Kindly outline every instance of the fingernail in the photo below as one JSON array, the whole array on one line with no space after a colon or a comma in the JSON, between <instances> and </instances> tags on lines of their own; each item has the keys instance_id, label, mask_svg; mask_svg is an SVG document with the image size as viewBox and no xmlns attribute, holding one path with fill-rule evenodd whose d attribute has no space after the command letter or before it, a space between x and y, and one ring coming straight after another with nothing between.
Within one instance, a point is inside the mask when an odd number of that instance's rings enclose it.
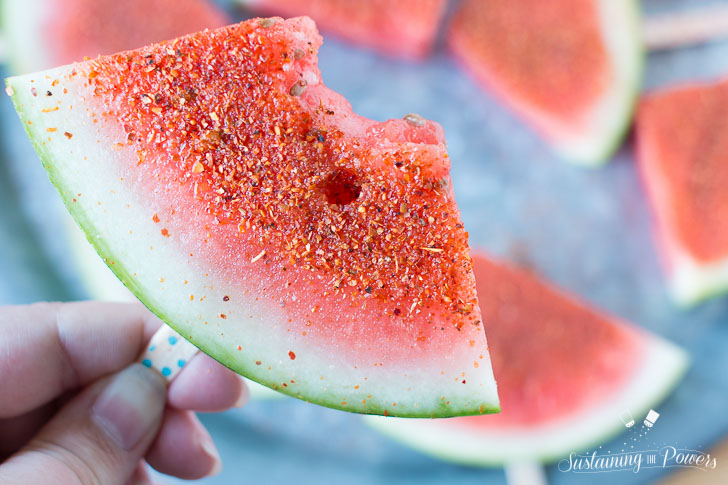
<instances>
[{"instance_id":1,"label":"fingernail","mask_svg":"<svg viewBox=\"0 0 728 485\"><path fill-rule=\"evenodd\" d=\"M166 393L166 388L163 378L153 370L148 369L140 364L133 364L113 377L111 381L98 397L92 408L92 418L101 429L122 449L127 451L135 447L151 428L158 426L164 408Z\"/></svg>"},{"instance_id":2,"label":"fingernail","mask_svg":"<svg viewBox=\"0 0 728 485\"><path fill-rule=\"evenodd\" d=\"M242 387L240 395L234 404L234 407L239 408L245 406L250 400L250 392L247 383L241 377L240 379L242 383Z\"/></svg>"},{"instance_id":3,"label":"fingernail","mask_svg":"<svg viewBox=\"0 0 728 485\"><path fill-rule=\"evenodd\" d=\"M206 434L200 437L200 444L205 454L213 460L213 465L207 476L213 476L217 475L221 472L222 468L222 462L219 453L214 444L209 436L205 433Z\"/></svg>"}]
</instances>

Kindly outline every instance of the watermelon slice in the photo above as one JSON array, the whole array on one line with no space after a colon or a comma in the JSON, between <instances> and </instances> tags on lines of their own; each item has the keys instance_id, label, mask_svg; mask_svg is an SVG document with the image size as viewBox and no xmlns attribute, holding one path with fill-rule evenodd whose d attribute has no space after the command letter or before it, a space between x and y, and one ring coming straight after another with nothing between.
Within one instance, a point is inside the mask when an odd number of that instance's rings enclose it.
<instances>
[{"instance_id":1,"label":"watermelon slice","mask_svg":"<svg viewBox=\"0 0 728 485\"><path fill-rule=\"evenodd\" d=\"M499 415L458 418L449 420L416 421L395 419L371 419L367 421L383 432L415 448L447 460L474 465L495 466L515 462L552 461L595 444L624 428L619 416L628 409L635 416L639 416L664 397L683 373L687 360L683 351L664 340L599 313L539 280L530 273L509 267L476 254L473 258L478 294L491 348L494 371L498 379L502 410Z\"/></svg>"},{"instance_id":2,"label":"watermelon slice","mask_svg":"<svg viewBox=\"0 0 728 485\"><path fill-rule=\"evenodd\" d=\"M449 30L448 41L456 56L482 83L502 97L513 109L538 130L561 156L578 164L596 165L605 161L616 148L628 126L641 77L643 54L639 25L638 4L635 0L548 1L536 0L463 0Z\"/></svg>"},{"instance_id":3,"label":"watermelon slice","mask_svg":"<svg viewBox=\"0 0 728 485\"><path fill-rule=\"evenodd\" d=\"M93 57L138 47L208 28L220 27L230 22L225 14L205 0L7 0L2 0L3 32L11 65L16 73L25 73L82 60L85 56Z\"/></svg>"},{"instance_id":4,"label":"watermelon slice","mask_svg":"<svg viewBox=\"0 0 728 485\"><path fill-rule=\"evenodd\" d=\"M312 17L322 30L353 43L371 48L388 55L419 59L425 57L431 49L447 5L447 0L364 0L360 1L342 0L238 0L244 5L259 12L287 17L305 15Z\"/></svg>"},{"instance_id":5,"label":"watermelon slice","mask_svg":"<svg viewBox=\"0 0 728 485\"><path fill-rule=\"evenodd\" d=\"M449 166L441 126L415 115L379 123L356 116L344 98L323 86L316 62L321 39L311 19L267 18L192 35L133 51L7 80L8 90L25 127L68 208L112 270L149 308L204 351L249 378L296 397L347 411L408 416L451 416L498 411L498 401L478 305L467 241L450 185Z\"/></svg>"},{"instance_id":6,"label":"watermelon slice","mask_svg":"<svg viewBox=\"0 0 728 485\"><path fill-rule=\"evenodd\" d=\"M728 289L728 193L726 189L728 185L728 141L724 136L725 114L728 109L728 80L717 83L685 86L664 90L647 95L641 103L637 124L639 159L641 170L655 214L672 294L679 304L688 305Z\"/></svg>"}]
</instances>

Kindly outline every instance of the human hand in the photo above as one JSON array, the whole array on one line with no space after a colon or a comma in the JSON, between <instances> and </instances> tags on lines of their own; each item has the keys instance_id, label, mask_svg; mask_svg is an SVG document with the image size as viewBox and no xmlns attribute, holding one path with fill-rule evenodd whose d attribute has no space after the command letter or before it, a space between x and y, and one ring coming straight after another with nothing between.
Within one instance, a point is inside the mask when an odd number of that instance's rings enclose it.
<instances>
[{"instance_id":1,"label":"human hand","mask_svg":"<svg viewBox=\"0 0 728 485\"><path fill-rule=\"evenodd\" d=\"M244 404L248 395L245 385L237 375L200 353L191 360L168 388L163 378L155 371L133 363L161 322L139 304L82 302L62 304L52 303L0 308L0 483L9 485L54 483L60 485L148 483L143 460L160 472L188 479L200 478L220 471L220 459L209 435L192 411L219 411Z\"/></svg>"}]
</instances>

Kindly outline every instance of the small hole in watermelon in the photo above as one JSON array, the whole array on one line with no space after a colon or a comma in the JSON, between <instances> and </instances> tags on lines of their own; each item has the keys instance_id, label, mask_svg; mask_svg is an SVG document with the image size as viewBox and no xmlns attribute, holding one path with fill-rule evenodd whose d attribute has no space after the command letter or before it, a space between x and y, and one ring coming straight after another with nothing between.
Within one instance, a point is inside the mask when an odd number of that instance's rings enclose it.
<instances>
[{"instance_id":1,"label":"small hole in watermelon","mask_svg":"<svg viewBox=\"0 0 728 485\"><path fill-rule=\"evenodd\" d=\"M323 182L323 192L329 204L346 205L351 203L357 199L361 192L361 184L356 174L348 170L340 169L329 175Z\"/></svg>"}]
</instances>

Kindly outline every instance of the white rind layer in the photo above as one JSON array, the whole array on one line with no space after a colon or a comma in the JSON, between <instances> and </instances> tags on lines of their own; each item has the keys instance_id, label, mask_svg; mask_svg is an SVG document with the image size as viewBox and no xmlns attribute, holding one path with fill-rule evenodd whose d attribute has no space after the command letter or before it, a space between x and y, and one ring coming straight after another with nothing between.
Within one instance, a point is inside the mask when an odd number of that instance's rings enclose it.
<instances>
[{"instance_id":1,"label":"white rind layer","mask_svg":"<svg viewBox=\"0 0 728 485\"><path fill-rule=\"evenodd\" d=\"M713 296L728 291L728 256L719 260L707 263L700 262L686 251L675 244L668 244L667 250L670 261L670 271L669 282L671 295L677 304L684 307L689 307Z\"/></svg>"},{"instance_id":2,"label":"white rind layer","mask_svg":"<svg viewBox=\"0 0 728 485\"><path fill-rule=\"evenodd\" d=\"M70 215L67 215L66 228L66 234L71 254L75 261L81 277L91 298L101 301L122 302L138 301L136 297L127 289L110 269L105 265L86 238L83 232L77 225ZM269 388L250 380L247 383L252 400L262 400L282 398L284 395Z\"/></svg>"},{"instance_id":3,"label":"white rind layer","mask_svg":"<svg viewBox=\"0 0 728 485\"><path fill-rule=\"evenodd\" d=\"M138 301L136 297L127 289L110 269L105 265L86 238L83 232L76 224L70 215L67 215L66 232L69 247L81 277L91 298L101 301L122 302ZM269 388L248 380L247 384L252 400L258 400L277 399L286 396Z\"/></svg>"},{"instance_id":4,"label":"white rind layer","mask_svg":"<svg viewBox=\"0 0 728 485\"><path fill-rule=\"evenodd\" d=\"M500 466L510 463L541 462L545 463L557 461L572 452L579 452L600 444L624 428L618 415L628 409L636 419L640 417L666 397L686 370L688 361L685 351L658 337L645 336L644 358L629 380L612 395L606 396L599 404L548 422L530 424L526 427L502 427L490 429L469 429L450 420L410 420L367 415L366 422L385 434L416 449L448 461L477 466ZM487 415L477 419L488 420Z\"/></svg>"},{"instance_id":5,"label":"white rind layer","mask_svg":"<svg viewBox=\"0 0 728 485\"><path fill-rule=\"evenodd\" d=\"M76 263L76 267L90 297L100 301L125 302L138 301L98 256L93 247L86 238L83 232L69 214L65 222L66 236L71 255Z\"/></svg>"},{"instance_id":6,"label":"white rind layer","mask_svg":"<svg viewBox=\"0 0 728 485\"><path fill-rule=\"evenodd\" d=\"M589 166L596 166L604 163L617 147L629 125L641 82L644 59L638 2L634 0L596 0L599 13L601 30L614 78L609 88L594 106L581 131L574 133L565 131L558 136L555 146L557 151L566 159L580 165Z\"/></svg>"},{"instance_id":7,"label":"white rind layer","mask_svg":"<svg viewBox=\"0 0 728 485\"><path fill-rule=\"evenodd\" d=\"M127 139L120 127L94 123L83 101L93 98L82 74L69 79L72 66L8 80L16 108L53 182L59 190L66 205L100 255L126 286L154 312L202 350L246 377L298 398L349 411L414 417L471 414L498 411L496 387L487 353L477 369L472 364L485 349L476 347L468 351L466 342L448 355L434 356L421 353L422 361L375 367L348 360L335 341L324 344L307 340L298 333L289 331L288 316L277 302L259 300L256 293L257 282L247 281L229 282L213 266L204 264L181 251L172 238L163 236L149 214L149 199L128 188L130 181L122 181L115 167L128 165L125 161L136 160L135 148L119 142ZM223 301L232 284L237 284L239 290L228 304ZM458 376L467 371L467 385ZM43 95L48 89L55 93L51 98ZM288 357L291 350L295 350L295 360Z\"/></svg>"}]
</instances>

